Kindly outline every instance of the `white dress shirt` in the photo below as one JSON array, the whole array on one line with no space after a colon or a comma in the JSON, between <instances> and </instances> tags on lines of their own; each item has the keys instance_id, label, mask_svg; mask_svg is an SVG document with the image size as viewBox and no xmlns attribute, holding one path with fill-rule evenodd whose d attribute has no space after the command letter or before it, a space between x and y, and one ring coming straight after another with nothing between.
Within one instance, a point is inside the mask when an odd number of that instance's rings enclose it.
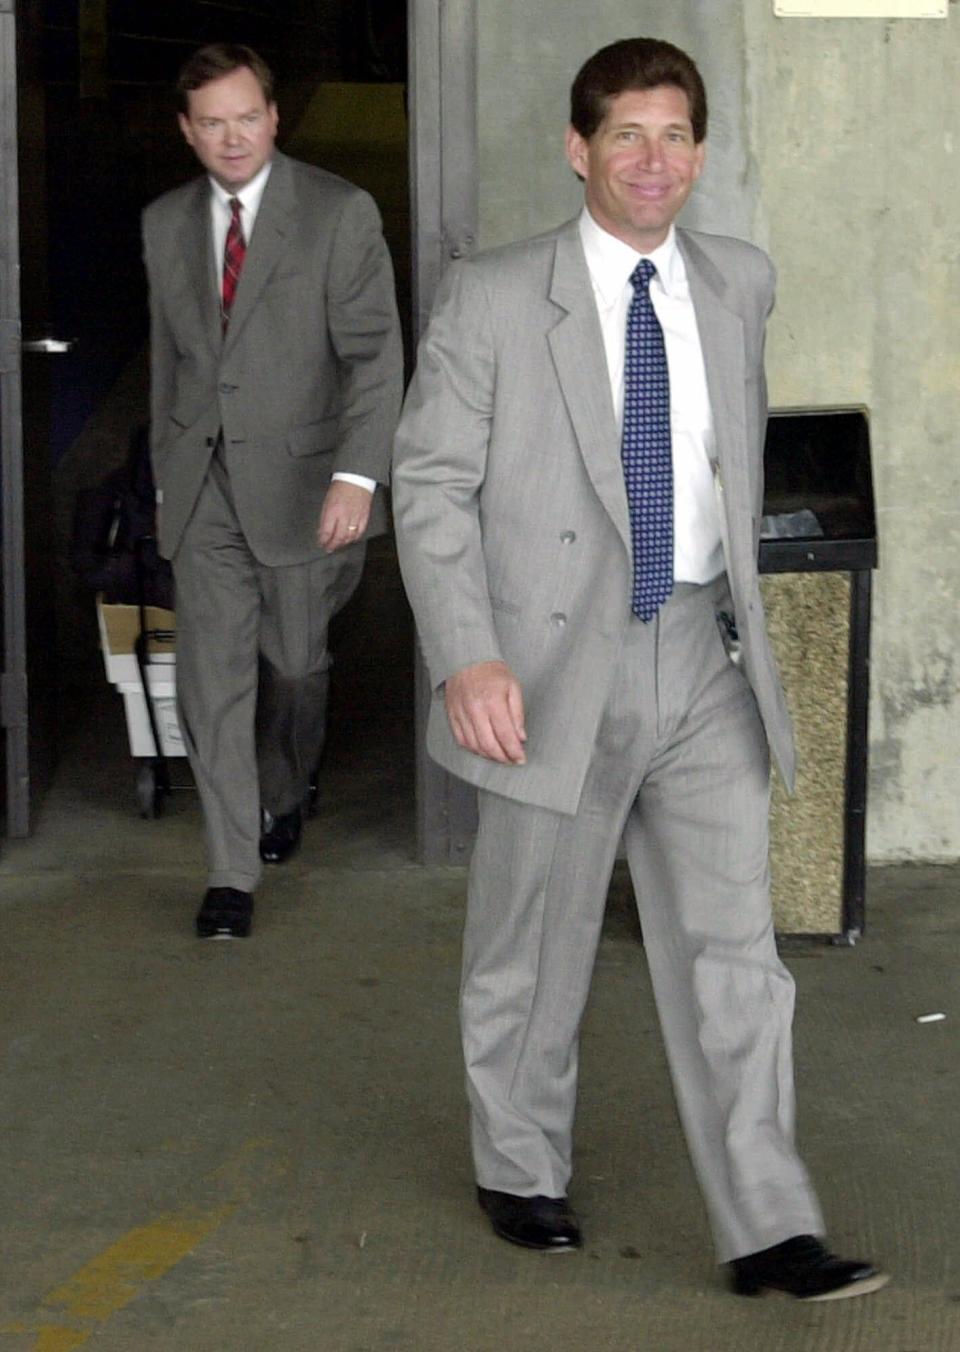
<instances>
[{"instance_id":1,"label":"white dress shirt","mask_svg":"<svg viewBox=\"0 0 960 1352\"><path fill-rule=\"evenodd\" d=\"M669 374L671 435L674 487L674 580L702 584L719 575L724 569L720 519L711 465L714 443L713 424L700 339L683 260L671 225L667 239L648 255L641 254L600 227L585 207L578 223L601 326L616 420L622 426L626 324L633 291L629 278L641 257L647 256L658 270L649 287L652 303L663 332Z\"/></svg>"},{"instance_id":2,"label":"white dress shirt","mask_svg":"<svg viewBox=\"0 0 960 1352\"><path fill-rule=\"evenodd\" d=\"M271 170L271 161L268 161L252 180L241 189L233 193L227 192L214 178L210 177L212 192L210 197L217 293L219 296L222 283L222 262L224 255L226 238L232 215L231 202L235 196L241 203L241 226L245 242L249 245L264 192ZM376 488L376 481L364 476L343 472L334 472L332 479L348 482L361 486L372 494Z\"/></svg>"},{"instance_id":3,"label":"white dress shirt","mask_svg":"<svg viewBox=\"0 0 960 1352\"><path fill-rule=\"evenodd\" d=\"M212 176L209 181L212 189L210 203L214 248L214 256L218 288L221 283L221 274L226 238L232 214L230 204L235 196L241 204L241 225L245 242L249 245L263 195L271 170L271 161L268 161L254 178L240 190L232 193L225 190Z\"/></svg>"}]
</instances>

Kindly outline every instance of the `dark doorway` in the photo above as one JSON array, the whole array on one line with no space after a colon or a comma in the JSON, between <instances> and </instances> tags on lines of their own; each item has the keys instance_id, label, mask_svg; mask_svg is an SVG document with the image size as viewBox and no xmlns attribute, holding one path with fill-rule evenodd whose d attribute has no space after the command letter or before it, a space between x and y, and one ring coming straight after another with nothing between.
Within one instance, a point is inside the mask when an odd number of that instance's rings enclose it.
<instances>
[{"instance_id":1,"label":"dark doorway","mask_svg":"<svg viewBox=\"0 0 960 1352\"><path fill-rule=\"evenodd\" d=\"M55 462L68 450L146 334L146 318L139 240L139 210L155 195L198 172L175 124L171 86L180 62L197 44L217 39L245 42L259 50L275 70L282 117L280 146L290 149L321 87L339 94L355 111L356 124L333 143L347 141L351 152L332 168L361 179L384 199L393 247L407 253L405 156L388 177L367 172L367 156L383 159L383 144L403 144L403 127L390 126L390 137L372 138L369 106L403 109L405 26L385 23L377 0L212 0L31 0L40 15L40 57L46 131L46 194L50 231L49 266L52 322L79 339L74 354L58 367L51 441ZM329 144L322 133L310 148L322 153ZM398 272L406 276L410 267L400 257ZM32 216L24 222L26 235L35 227Z\"/></svg>"},{"instance_id":2,"label":"dark doorway","mask_svg":"<svg viewBox=\"0 0 960 1352\"><path fill-rule=\"evenodd\" d=\"M139 211L152 198L198 171L176 128L171 87L181 60L201 42L221 39L248 43L262 53L276 74L281 148L367 187L379 204L396 268L401 315L410 314L410 240L406 113L406 27L404 6L375 0L26 0L18 6L24 329L28 294L33 321L76 342L71 351L48 363L34 383L36 411L25 456L39 467L26 519L26 548L45 563L27 576L27 626L59 714L59 726L48 720L51 763L75 745L85 746L83 774L110 786L128 773L130 812L137 812L133 769L99 766L98 744L117 746L114 736L91 737L90 729L124 724L120 698L104 679L93 598L79 589L69 569L69 548L77 493L98 483L124 460L132 432L147 419L147 313L139 234ZM413 636L390 541L373 542L365 582L339 626L327 773L337 795L359 793L369 809L371 788L411 796ZM359 772L362 788L346 782Z\"/></svg>"}]
</instances>

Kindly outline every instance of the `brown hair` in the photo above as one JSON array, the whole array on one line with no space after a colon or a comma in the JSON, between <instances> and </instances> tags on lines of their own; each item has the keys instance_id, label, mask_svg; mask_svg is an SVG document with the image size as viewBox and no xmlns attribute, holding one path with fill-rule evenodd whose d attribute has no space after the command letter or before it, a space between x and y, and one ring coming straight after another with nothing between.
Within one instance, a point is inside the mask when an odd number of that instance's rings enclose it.
<instances>
[{"instance_id":1,"label":"brown hair","mask_svg":"<svg viewBox=\"0 0 960 1352\"><path fill-rule=\"evenodd\" d=\"M674 85L687 94L695 143L703 142L707 127L707 100L703 81L693 60L678 47L661 40L640 37L620 40L601 49L588 59L577 74L571 89L571 124L584 140L589 140L602 122L612 99L625 91L651 89L661 85Z\"/></svg>"},{"instance_id":2,"label":"brown hair","mask_svg":"<svg viewBox=\"0 0 960 1352\"><path fill-rule=\"evenodd\" d=\"M189 113L189 93L243 68L249 69L260 85L267 105L274 102L273 76L270 69L259 55L251 48L242 44L214 43L200 48L189 57L180 70L176 86L177 100L179 111L185 114Z\"/></svg>"}]
</instances>

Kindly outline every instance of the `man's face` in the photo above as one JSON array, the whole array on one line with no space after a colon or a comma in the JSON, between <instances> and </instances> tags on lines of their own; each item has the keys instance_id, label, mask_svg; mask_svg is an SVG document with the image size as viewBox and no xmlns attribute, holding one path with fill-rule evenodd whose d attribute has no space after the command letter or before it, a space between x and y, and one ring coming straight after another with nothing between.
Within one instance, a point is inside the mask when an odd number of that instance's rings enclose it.
<instances>
[{"instance_id":1,"label":"man's face","mask_svg":"<svg viewBox=\"0 0 960 1352\"><path fill-rule=\"evenodd\" d=\"M278 112L275 104L266 102L260 83L249 68L241 67L229 74L206 84L188 94L188 112L179 114L179 123L184 136L204 167L227 192L237 192L252 180L272 155L278 124Z\"/></svg>"},{"instance_id":2,"label":"man's face","mask_svg":"<svg viewBox=\"0 0 960 1352\"><path fill-rule=\"evenodd\" d=\"M567 130L566 153L571 166L585 181L586 204L599 226L641 253L649 253L666 239L670 226L687 199L704 165L705 144L695 144L686 93L674 85L660 85L648 90L627 90L611 100L604 120L588 141L571 127Z\"/></svg>"}]
</instances>

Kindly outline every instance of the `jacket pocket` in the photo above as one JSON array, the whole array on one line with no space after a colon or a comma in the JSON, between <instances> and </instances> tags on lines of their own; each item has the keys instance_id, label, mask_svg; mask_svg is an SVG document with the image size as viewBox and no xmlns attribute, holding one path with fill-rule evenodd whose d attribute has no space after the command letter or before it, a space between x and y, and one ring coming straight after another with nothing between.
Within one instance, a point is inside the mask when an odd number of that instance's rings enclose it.
<instances>
[{"instance_id":1,"label":"jacket pocket","mask_svg":"<svg viewBox=\"0 0 960 1352\"><path fill-rule=\"evenodd\" d=\"M332 450L335 446L339 427L339 420L333 416L293 428L287 435L286 445L289 454L297 458Z\"/></svg>"}]
</instances>

